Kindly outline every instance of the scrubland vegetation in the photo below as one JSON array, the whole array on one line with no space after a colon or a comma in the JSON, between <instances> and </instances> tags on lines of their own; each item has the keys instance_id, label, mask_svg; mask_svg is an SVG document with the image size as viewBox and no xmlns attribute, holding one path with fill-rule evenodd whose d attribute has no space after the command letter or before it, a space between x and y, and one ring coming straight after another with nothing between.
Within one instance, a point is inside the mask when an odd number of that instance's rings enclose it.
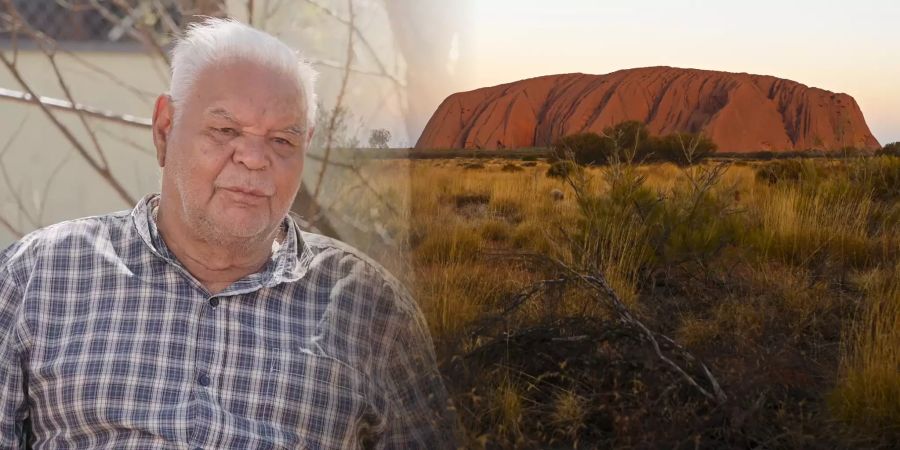
<instances>
[{"instance_id":1,"label":"scrubland vegetation","mask_svg":"<svg viewBox=\"0 0 900 450\"><path fill-rule=\"evenodd\" d=\"M401 213L384 224L400 249L375 254L410 286L428 320L442 369L473 448L889 448L900 437L900 158L889 155L860 158L725 162L632 164L616 159L601 167L583 167L571 162L565 171L545 161L472 160L374 161L365 171ZM394 179L409 174L410 196L390 188ZM367 215L378 203L353 201Z\"/></svg>"}]
</instances>

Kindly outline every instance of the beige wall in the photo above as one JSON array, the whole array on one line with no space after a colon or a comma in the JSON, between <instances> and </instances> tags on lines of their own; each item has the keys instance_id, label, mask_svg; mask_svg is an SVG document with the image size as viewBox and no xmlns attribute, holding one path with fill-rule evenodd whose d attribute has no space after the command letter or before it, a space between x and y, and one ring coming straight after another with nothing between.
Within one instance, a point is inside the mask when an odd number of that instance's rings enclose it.
<instances>
[{"instance_id":1,"label":"beige wall","mask_svg":"<svg viewBox=\"0 0 900 450\"><path fill-rule=\"evenodd\" d=\"M37 106L0 99L0 150L6 148L1 161L9 185L0 177L0 214L24 231L63 220L128 208L132 206L121 199L75 150L73 146ZM115 80L64 54L58 55L58 64L76 101L99 108L142 117L150 117L156 93L164 91L168 76L163 65L142 53L126 52L89 53L79 52L76 57L117 76ZM159 172L152 153L152 144L149 130L96 119L87 119L95 131L113 174L135 199L158 187ZM24 78L37 94L63 99L65 96L45 56L37 52L19 52L17 66ZM57 111L59 118L98 160L95 148L76 115ZM4 67L0 72L0 87L23 91L22 87ZM0 248L15 240L15 235L0 226ZM15 199L16 195L23 201L34 221L19 213Z\"/></svg>"}]
</instances>

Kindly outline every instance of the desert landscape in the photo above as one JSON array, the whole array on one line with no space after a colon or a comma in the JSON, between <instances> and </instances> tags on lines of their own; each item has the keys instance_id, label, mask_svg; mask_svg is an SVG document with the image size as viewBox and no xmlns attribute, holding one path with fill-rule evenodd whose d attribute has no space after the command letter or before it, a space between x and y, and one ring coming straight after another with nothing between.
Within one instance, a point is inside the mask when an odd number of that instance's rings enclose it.
<instances>
[{"instance_id":1,"label":"desert landscape","mask_svg":"<svg viewBox=\"0 0 900 450\"><path fill-rule=\"evenodd\" d=\"M385 221L385 228L398 239L399 253L374 253L411 286L431 328L440 364L474 448L805 448L890 447L897 437L900 409L900 201L900 156L881 155L864 157L791 159L768 161L707 161L692 165L620 161L558 175L543 158L383 160L366 163L366 175L410 216ZM391 196L391 178L409 172L411 197ZM358 211L359 217L383 217L377 206Z\"/></svg>"},{"instance_id":2,"label":"desert landscape","mask_svg":"<svg viewBox=\"0 0 900 450\"><path fill-rule=\"evenodd\" d=\"M473 448L892 448L900 433L900 144L875 141L854 98L772 77L670 68L645 68L600 75L573 74L542 77L449 95L433 115L414 150L358 151L355 158L370 186L370 195L334 205L360 223L375 222L395 245L379 247L371 237L357 241L409 284L429 324L443 374ZM395 187L397 176L410 180L407 193Z\"/></svg>"},{"instance_id":3,"label":"desert landscape","mask_svg":"<svg viewBox=\"0 0 900 450\"><path fill-rule=\"evenodd\" d=\"M896 6L884 3L763 2L749 9L723 3L649 1L619 5L573 0L563 2L390 0L116 2L111 14L102 3L14 0L4 3L0 52L6 69L0 73L0 248L55 222L132 207L141 196L159 189L159 169L149 130L155 97L169 86L169 47L193 15L236 18L298 45L318 72L318 113L298 196L291 208L306 229L343 240L373 257L408 285L427 321L439 367L465 433L465 449L775 449L896 448L900 438L900 141L898 121Z\"/></svg>"}]
</instances>

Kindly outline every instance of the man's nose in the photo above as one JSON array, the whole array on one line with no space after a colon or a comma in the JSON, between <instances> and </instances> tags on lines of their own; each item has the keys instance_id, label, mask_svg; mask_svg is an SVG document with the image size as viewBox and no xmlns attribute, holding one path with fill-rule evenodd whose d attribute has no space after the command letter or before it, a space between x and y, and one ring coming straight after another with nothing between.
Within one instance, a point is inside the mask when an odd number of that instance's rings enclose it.
<instances>
[{"instance_id":1,"label":"man's nose","mask_svg":"<svg viewBox=\"0 0 900 450\"><path fill-rule=\"evenodd\" d=\"M243 133L235 144L233 159L235 163L242 164L250 170L260 170L264 169L268 166L267 151L267 137L247 133Z\"/></svg>"}]
</instances>

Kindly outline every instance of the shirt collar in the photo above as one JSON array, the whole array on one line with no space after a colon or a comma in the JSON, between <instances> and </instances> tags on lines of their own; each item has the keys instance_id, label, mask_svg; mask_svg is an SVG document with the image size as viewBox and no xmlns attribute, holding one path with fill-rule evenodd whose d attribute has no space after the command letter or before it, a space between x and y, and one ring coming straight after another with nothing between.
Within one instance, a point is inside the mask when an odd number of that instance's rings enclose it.
<instances>
[{"instance_id":1,"label":"shirt collar","mask_svg":"<svg viewBox=\"0 0 900 450\"><path fill-rule=\"evenodd\" d=\"M284 231L284 238L281 243L275 242L268 262L262 271L250 275L232 284L226 291L233 294L255 290L262 287L271 287L283 282L293 282L303 277L310 265L313 255L309 247L305 242L295 221L288 215L283 219L281 226ZM159 194L154 193L147 195L140 200L132 211L131 216L138 235L151 252L170 263L183 268L181 264L169 250L160 235L156 224L154 211L159 201Z\"/></svg>"}]
</instances>

